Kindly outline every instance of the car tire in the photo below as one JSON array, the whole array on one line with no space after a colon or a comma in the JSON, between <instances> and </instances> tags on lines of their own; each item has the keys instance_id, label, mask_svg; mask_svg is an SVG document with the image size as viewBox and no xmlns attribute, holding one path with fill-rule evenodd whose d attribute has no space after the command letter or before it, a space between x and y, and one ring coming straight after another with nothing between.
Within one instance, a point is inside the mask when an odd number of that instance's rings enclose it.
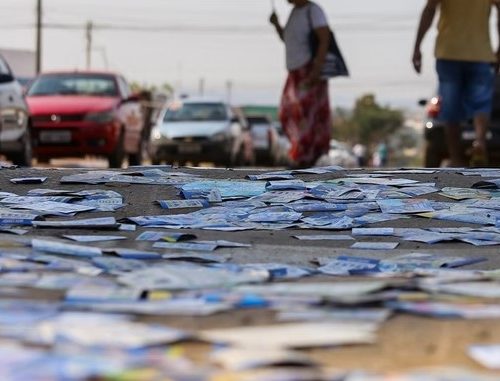
<instances>
[{"instance_id":1,"label":"car tire","mask_svg":"<svg viewBox=\"0 0 500 381\"><path fill-rule=\"evenodd\" d=\"M271 167L277 166L278 164L277 156L273 150L269 150L267 160L267 165Z\"/></svg>"},{"instance_id":2,"label":"car tire","mask_svg":"<svg viewBox=\"0 0 500 381\"><path fill-rule=\"evenodd\" d=\"M33 157L33 153L31 135L28 128L23 136L22 140L22 144L23 148L21 152L12 155L11 158L13 164L20 166L27 167L31 167Z\"/></svg>"},{"instance_id":3,"label":"car tire","mask_svg":"<svg viewBox=\"0 0 500 381\"><path fill-rule=\"evenodd\" d=\"M434 140L428 140L426 143L424 164L426 168L439 168L442 162L446 156L443 151L443 143L439 144Z\"/></svg>"},{"instance_id":4,"label":"car tire","mask_svg":"<svg viewBox=\"0 0 500 381\"><path fill-rule=\"evenodd\" d=\"M240 167L244 167L255 166L255 157L253 154L252 158L247 158L244 152L243 148L241 148L236 157L235 161L233 162L233 166Z\"/></svg>"},{"instance_id":5,"label":"car tire","mask_svg":"<svg viewBox=\"0 0 500 381\"><path fill-rule=\"evenodd\" d=\"M118 140L117 144L113 153L108 156L108 163L110 168L121 168L125 157L124 136L124 135L123 131L122 131Z\"/></svg>"},{"instance_id":6,"label":"car tire","mask_svg":"<svg viewBox=\"0 0 500 381\"><path fill-rule=\"evenodd\" d=\"M221 161L220 164L222 167L229 168L235 168L233 167L237 166L238 158L238 154L234 155L231 155L227 158L226 159Z\"/></svg>"},{"instance_id":7,"label":"car tire","mask_svg":"<svg viewBox=\"0 0 500 381\"><path fill-rule=\"evenodd\" d=\"M40 165L40 164L44 165L48 165L49 164L51 159L50 158L45 156L40 156L42 157L36 157L36 163Z\"/></svg>"}]
</instances>

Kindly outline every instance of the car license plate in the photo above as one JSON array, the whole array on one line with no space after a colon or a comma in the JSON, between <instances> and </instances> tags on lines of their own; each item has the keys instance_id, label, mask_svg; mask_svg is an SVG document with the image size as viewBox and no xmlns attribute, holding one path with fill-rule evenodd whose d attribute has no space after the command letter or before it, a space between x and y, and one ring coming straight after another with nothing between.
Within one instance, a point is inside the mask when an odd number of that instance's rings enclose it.
<instances>
[{"instance_id":1,"label":"car license plate","mask_svg":"<svg viewBox=\"0 0 500 381\"><path fill-rule=\"evenodd\" d=\"M63 130L61 131L44 131L40 132L39 137L41 143L66 143L71 142L71 131Z\"/></svg>"},{"instance_id":2,"label":"car license plate","mask_svg":"<svg viewBox=\"0 0 500 381\"><path fill-rule=\"evenodd\" d=\"M196 154L201 153L201 145L193 143L186 143L178 146L178 150L180 154Z\"/></svg>"},{"instance_id":3,"label":"car license plate","mask_svg":"<svg viewBox=\"0 0 500 381\"><path fill-rule=\"evenodd\" d=\"M476 135L475 131L463 131L462 134L462 140L467 141L472 141L476 139ZM486 135L486 139L488 140L492 140L493 136L492 132L490 131L488 131Z\"/></svg>"}]
</instances>

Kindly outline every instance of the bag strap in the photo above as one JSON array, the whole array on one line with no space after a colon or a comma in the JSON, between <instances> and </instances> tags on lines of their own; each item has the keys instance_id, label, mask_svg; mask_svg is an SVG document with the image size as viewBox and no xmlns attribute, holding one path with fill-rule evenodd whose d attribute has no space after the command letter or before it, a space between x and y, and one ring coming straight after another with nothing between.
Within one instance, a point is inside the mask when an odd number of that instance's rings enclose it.
<instances>
[{"instance_id":1,"label":"bag strap","mask_svg":"<svg viewBox=\"0 0 500 381\"><path fill-rule=\"evenodd\" d=\"M314 29L312 17L312 11L313 3L309 3L307 11L308 21L310 32L314 32Z\"/></svg>"}]
</instances>

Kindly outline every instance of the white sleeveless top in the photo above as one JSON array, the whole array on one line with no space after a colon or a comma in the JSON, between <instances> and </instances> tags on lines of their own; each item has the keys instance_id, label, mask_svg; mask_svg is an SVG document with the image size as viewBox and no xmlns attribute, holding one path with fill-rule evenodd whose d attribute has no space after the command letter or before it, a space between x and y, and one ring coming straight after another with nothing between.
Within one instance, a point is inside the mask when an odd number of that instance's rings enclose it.
<instances>
[{"instance_id":1,"label":"white sleeveless top","mask_svg":"<svg viewBox=\"0 0 500 381\"><path fill-rule=\"evenodd\" d=\"M321 7L312 2L310 4L299 8L295 7L292 11L284 30L284 39L286 51L286 66L289 71L297 69L307 64L313 58L310 50L309 37L311 30L311 23L314 30L323 27L328 26L328 22L325 14Z\"/></svg>"}]
</instances>

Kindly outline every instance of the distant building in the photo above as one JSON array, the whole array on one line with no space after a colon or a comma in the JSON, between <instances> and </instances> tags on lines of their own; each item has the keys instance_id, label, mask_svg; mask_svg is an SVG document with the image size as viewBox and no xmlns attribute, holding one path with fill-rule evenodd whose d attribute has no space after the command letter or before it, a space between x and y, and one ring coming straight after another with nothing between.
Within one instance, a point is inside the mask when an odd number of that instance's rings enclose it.
<instances>
[{"instance_id":1,"label":"distant building","mask_svg":"<svg viewBox=\"0 0 500 381\"><path fill-rule=\"evenodd\" d=\"M277 121L278 119L278 108L277 106L255 105L245 105L241 107L245 114L249 116L261 115L265 115L271 118L272 120Z\"/></svg>"},{"instance_id":2,"label":"distant building","mask_svg":"<svg viewBox=\"0 0 500 381\"><path fill-rule=\"evenodd\" d=\"M33 78L36 74L36 56L35 52L27 50L10 49L6 49L0 48L0 53L7 61L9 65L13 71L15 76L19 78Z\"/></svg>"}]
</instances>

